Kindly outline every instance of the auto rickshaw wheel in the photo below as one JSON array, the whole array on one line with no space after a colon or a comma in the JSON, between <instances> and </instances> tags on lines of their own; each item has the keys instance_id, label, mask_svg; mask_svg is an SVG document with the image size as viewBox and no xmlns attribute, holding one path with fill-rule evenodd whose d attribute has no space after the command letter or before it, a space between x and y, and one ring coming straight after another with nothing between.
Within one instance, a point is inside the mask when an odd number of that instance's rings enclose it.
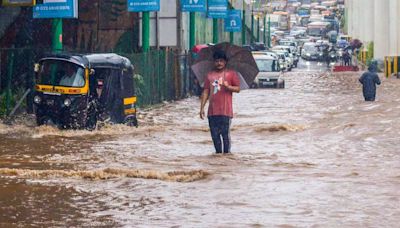
<instances>
[{"instance_id":1,"label":"auto rickshaw wheel","mask_svg":"<svg viewBox=\"0 0 400 228\"><path fill-rule=\"evenodd\" d=\"M38 126L47 125L56 127L60 129L63 128L63 127L58 124L51 119L50 117L46 116L36 116L36 121Z\"/></svg>"},{"instance_id":2,"label":"auto rickshaw wheel","mask_svg":"<svg viewBox=\"0 0 400 228\"><path fill-rule=\"evenodd\" d=\"M138 122L136 117L128 116L130 117L126 117L124 121L124 123L128 126L133 126L138 127Z\"/></svg>"},{"instance_id":3,"label":"auto rickshaw wheel","mask_svg":"<svg viewBox=\"0 0 400 228\"><path fill-rule=\"evenodd\" d=\"M44 125L48 123L49 121L50 120L51 120L48 116L36 115L36 122L38 126Z\"/></svg>"},{"instance_id":4,"label":"auto rickshaw wheel","mask_svg":"<svg viewBox=\"0 0 400 228\"><path fill-rule=\"evenodd\" d=\"M96 129L97 122L97 118L96 107L95 109L94 105L91 105L88 110L87 115L85 129L86 127L86 130L92 131Z\"/></svg>"}]
</instances>

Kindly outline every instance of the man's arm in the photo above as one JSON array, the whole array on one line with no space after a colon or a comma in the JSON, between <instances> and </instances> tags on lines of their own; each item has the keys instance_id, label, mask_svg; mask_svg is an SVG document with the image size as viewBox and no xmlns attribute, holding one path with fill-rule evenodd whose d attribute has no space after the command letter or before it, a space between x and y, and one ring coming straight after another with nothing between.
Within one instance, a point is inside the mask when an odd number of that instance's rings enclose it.
<instances>
[{"instance_id":1,"label":"man's arm","mask_svg":"<svg viewBox=\"0 0 400 228\"><path fill-rule=\"evenodd\" d=\"M375 74L374 82L378 85L382 84L381 83L380 79L379 78L378 74Z\"/></svg>"},{"instance_id":2,"label":"man's arm","mask_svg":"<svg viewBox=\"0 0 400 228\"><path fill-rule=\"evenodd\" d=\"M204 119L205 116L204 107L208 99L209 95L209 89L204 89L201 97L201 102L200 111L199 115L200 113L200 118L203 119Z\"/></svg>"},{"instance_id":3,"label":"man's arm","mask_svg":"<svg viewBox=\"0 0 400 228\"><path fill-rule=\"evenodd\" d=\"M228 80L224 80L223 85L225 89L231 92L234 92L239 93L240 91L240 82L239 77L236 72L230 72L233 74L231 78Z\"/></svg>"},{"instance_id":4,"label":"man's arm","mask_svg":"<svg viewBox=\"0 0 400 228\"><path fill-rule=\"evenodd\" d=\"M364 72L360 78L359 77L359 81L362 85L364 80L365 74Z\"/></svg>"},{"instance_id":5,"label":"man's arm","mask_svg":"<svg viewBox=\"0 0 400 228\"><path fill-rule=\"evenodd\" d=\"M228 85L230 84L226 81L224 81L224 84L223 84L225 88L226 89L231 92L234 92L239 93L240 91L240 86L238 86Z\"/></svg>"}]
</instances>

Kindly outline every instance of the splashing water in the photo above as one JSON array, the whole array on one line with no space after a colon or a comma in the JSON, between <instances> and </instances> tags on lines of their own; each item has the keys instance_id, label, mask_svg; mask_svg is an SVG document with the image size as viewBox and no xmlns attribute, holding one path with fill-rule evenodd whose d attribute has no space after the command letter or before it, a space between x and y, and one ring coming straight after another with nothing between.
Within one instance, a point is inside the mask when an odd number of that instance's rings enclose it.
<instances>
[{"instance_id":1,"label":"splashing water","mask_svg":"<svg viewBox=\"0 0 400 228\"><path fill-rule=\"evenodd\" d=\"M38 170L20 169L16 169L2 168L0 171L0 175L20 177L27 178L55 178L59 177L66 178L80 178L94 180L102 180L120 178L133 178L152 179L156 179L165 181L182 182L191 182L201 180L206 178L209 174L208 172L201 170L184 171L180 171L162 172L154 170L123 169L112 168L108 168L101 170L88 171L80 170L82 171L60 170Z\"/></svg>"}]
</instances>

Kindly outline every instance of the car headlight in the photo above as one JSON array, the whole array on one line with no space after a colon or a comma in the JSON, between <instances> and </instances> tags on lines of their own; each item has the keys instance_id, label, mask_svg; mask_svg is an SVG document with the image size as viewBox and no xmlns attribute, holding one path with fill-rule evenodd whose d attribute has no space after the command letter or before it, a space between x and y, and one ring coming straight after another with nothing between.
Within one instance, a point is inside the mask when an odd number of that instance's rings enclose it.
<instances>
[{"instance_id":1,"label":"car headlight","mask_svg":"<svg viewBox=\"0 0 400 228\"><path fill-rule=\"evenodd\" d=\"M39 104L41 103L41 97L37 95L34 97L34 103Z\"/></svg>"},{"instance_id":2,"label":"car headlight","mask_svg":"<svg viewBox=\"0 0 400 228\"><path fill-rule=\"evenodd\" d=\"M64 104L67 108L68 107L71 105L71 100L68 98L64 100Z\"/></svg>"},{"instance_id":3,"label":"car headlight","mask_svg":"<svg viewBox=\"0 0 400 228\"><path fill-rule=\"evenodd\" d=\"M311 54L310 53L306 53L306 56L311 56Z\"/></svg>"},{"instance_id":4,"label":"car headlight","mask_svg":"<svg viewBox=\"0 0 400 228\"><path fill-rule=\"evenodd\" d=\"M323 56L322 52L321 54L320 52L319 56Z\"/></svg>"}]
</instances>

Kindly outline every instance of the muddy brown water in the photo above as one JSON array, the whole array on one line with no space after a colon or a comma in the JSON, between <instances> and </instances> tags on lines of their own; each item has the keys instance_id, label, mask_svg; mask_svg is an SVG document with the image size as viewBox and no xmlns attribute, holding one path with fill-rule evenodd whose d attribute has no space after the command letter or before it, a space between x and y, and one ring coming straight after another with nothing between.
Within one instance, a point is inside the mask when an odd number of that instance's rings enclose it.
<instances>
[{"instance_id":1,"label":"muddy brown water","mask_svg":"<svg viewBox=\"0 0 400 228\"><path fill-rule=\"evenodd\" d=\"M377 89L377 102L363 102L357 74L329 74L321 72L294 72L285 74L286 88L281 90L260 89L243 91L234 97L234 117L232 124L233 155L221 156L214 155L207 122L198 118L199 100L194 97L140 111L140 128L131 128L124 126L106 126L96 131L60 131L49 126L36 127L29 118L12 126L0 125L0 227L62 227L66 226L141 227L396 227L400 221L400 80L382 78L382 85Z\"/></svg>"}]
</instances>

